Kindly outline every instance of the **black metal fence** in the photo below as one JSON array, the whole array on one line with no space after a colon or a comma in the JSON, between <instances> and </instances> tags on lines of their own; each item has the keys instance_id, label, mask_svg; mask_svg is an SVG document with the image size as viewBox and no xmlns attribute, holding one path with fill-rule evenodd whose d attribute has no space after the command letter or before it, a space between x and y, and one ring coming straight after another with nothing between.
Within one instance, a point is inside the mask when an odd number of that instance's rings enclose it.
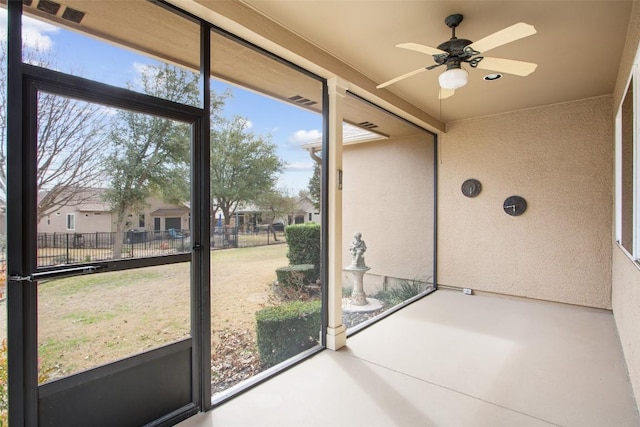
<instances>
[{"instance_id":1,"label":"black metal fence","mask_svg":"<svg viewBox=\"0 0 640 427\"><path fill-rule=\"evenodd\" d=\"M116 237L116 232L96 232L92 233L37 233L38 266L46 266L110 260L114 258L114 245ZM173 253L190 252L192 247L190 234L190 230L179 230L172 229L165 231L128 230L124 232L120 258L129 258L165 255ZM275 233L264 230L240 233L236 227L223 226L213 228L210 242L212 250L220 249L250 247L277 244L286 242L282 232ZM0 263L4 262L3 256L0 254Z\"/></svg>"}]
</instances>

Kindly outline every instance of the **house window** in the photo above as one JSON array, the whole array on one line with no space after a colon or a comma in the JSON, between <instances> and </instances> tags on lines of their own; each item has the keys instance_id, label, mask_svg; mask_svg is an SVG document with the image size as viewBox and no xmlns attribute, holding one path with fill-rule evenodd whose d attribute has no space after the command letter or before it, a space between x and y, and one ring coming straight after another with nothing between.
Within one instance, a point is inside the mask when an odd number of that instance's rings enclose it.
<instances>
[{"instance_id":1,"label":"house window","mask_svg":"<svg viewBox=\"0 0 640 427\"><path fill-rule=\"evenodd\" d=\"M75 230L75 214L71 213L66 215L66 229L69 230Z\"/></svg>"},{"instance_id":2,"label":"house window","mask_svg":"<svg viewBox=\"0 0 640 427\"><path fill-rule=\"evenodd\" d=\"M312 213L308 213L308 220L309 222L312 221Z\"/></svg>"},{"instance_id":3,"label":"house window","mask_svg":"<svg viewBox=\"0 0 640 427\"><path fill-rule=\"evenodd\" d=\"M139 217L139 227L143 228L144 226L145 228L145 216L144 214L140 214Z\"/></svg>"},{"instance_id":4,"label":"house window","mask_svg":"<svg viewBox=\"0 0 640 427\"><path fill-rule=\"evenodd\" d=\"M634 67L631 78L616 120L616 239L619 245L635 260L640 259L640 147L640 136L638 128L640 124L639 109L636 105L636 99L638 90L635 86L638 79L638 68Z\"/></svg>"}]
</instances>

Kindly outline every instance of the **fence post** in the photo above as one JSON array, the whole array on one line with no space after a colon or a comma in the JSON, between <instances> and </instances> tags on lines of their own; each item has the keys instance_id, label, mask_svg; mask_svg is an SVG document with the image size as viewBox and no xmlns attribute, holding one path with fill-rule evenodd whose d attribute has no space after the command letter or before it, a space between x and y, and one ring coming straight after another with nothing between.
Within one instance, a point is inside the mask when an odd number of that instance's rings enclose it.
<instances>
[{"instance_id":1,"label":"fence post","mask_svg":"<svg viewBox=\"0 0 640 427\"><path fill-rule=\"evenodd\" d=\"M132 233L128 234L130 235L130 257L133 258L134 256L134 250L133 252L134 244L133 245L134 238L134 234ZM125 230L125 237L127 232Z\"/></svg>"},{"instance_id":2,"label":"fence post","mask_svg":"<svg viewBox=\"0 0 640 427\"><path fill-rule=\"evenodd\" d=\"M238 239L239 235L238 231L238 227L237 224L234 228L234 235L235 233L234 240L234 247L237 248L239 247L239 243Z\"/></svg>"},{"instance_id":3,"label":"fence post","mask_svg":"<svg viewBox=\"0 0 640 427\"><path fill-rule=\"evenodd\" d=\"M69 233L66 233L66 262L68 265L69 261Z\"/></svg>"},{"instance_id":4,"label":"fence post","mask_svg":"<svg viewBox=\"0 0 640 427\"><path fill-rule=\"evenodd\" d=\"M268 226L266 231L267 233L267 245L271 244L270 243L270 229Z\"/></svg>"}]
</instances>

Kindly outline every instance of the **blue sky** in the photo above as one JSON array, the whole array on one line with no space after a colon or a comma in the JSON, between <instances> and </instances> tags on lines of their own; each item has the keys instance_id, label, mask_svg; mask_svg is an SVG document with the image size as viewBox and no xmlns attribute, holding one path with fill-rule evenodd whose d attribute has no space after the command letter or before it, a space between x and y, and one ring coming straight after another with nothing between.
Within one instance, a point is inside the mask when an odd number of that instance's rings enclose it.
<instances>
[{"instance_id":1,"label":"blue sky","mask_svg":"<svg viewBox=\"0 0 640 427\"><path fill-rule=\"evenodd\" d=\"M278 146L278 154L287 164L277 186L287 190L293 195L306 188L313 169L313 161L300 145L321 137L321 116L291 105L233 86L217 81L212 81L212 90L221 93L229 87L234 95L225 103L225 116L241 115L251 122L251 131L258 135L271 135L271 141ZM67 72L70 66L74 74L122 87L128 82L135 81L144 65L157 63L154 59L42 22L25 17L23 21L23 42L26 46L48 52L59 69ZM0 26L2 30L0 37L3 42L6 38L6 10L0 8Z\"/></svg>"}]
</instances>

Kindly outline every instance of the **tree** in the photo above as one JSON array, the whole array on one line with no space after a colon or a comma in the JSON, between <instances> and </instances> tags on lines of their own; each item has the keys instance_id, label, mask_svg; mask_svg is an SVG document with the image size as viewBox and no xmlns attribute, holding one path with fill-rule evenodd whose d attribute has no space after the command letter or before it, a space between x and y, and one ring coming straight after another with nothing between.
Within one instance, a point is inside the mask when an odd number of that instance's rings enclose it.
<instances>
[{"instance_id":1,"label":"tree","mask_svg":"<svg viewBox=\"0 0 640 427\"><path fill-rule=\"evenodd\" d=\"M265 194L273 190L277 175L285 165L276 153L276 145L270 142L270 138L256 135L249 130L247 119L237 116L231 120L220 122L211 132L211 192L213 217L220 208L225 218L225 224L229 225L231 217L235 212L240 203L256 202Z\"/></svg>"},{"instance_id":2,"label":"tree","mask_svg":"<svg viewBox=\"0 0 640 427\"><path fill-rule=\"evenodd\" d=\"M273 190L263 193L256 202L257 206L263 213L263 220L266 220L268 226L268 230L273 233L274 241L278 241L273 224L277 218L287 217L291 214L294 214L296 210L296 198L289 196L288 191L280 189L282 190Z\"/></svg>"},{"instance_id":3,"label":"tree","mask_svg":"<svg viewBox=\"0 0 640 427\"><path fill-rule=\"evenodd\" d=\"M86 190L99 184L102 173L100 166L102 158L101 151L105 136L108 119L105 111L101 106L75 100L61 96L41 92L38 96L37 135L37 168L36 181L38 193L37 222L63 206L75 206L81 204L92 196L92 192ZM6 203L6 112L4 108L0 112L0 188L0 200ZM47 53L35 48L25 48L23 61L46 68L56 68L53 61ZM6 58L6 43L0 45L0 104L6 107L6 85L7 81Z\"/></svg>"},{"instance_id":4,"label":"tree","mask_svg":"<svg viewBox=\"0 0 640 427\"><path fill-rule=\"evenodd\" d=\"M321 192L321 167L319 163L315 163L313 173L309 180L308 187L307 185L310 200L312 201L315 208L318 212L320 210Z\"/></svg>"},{"instance_id":5,"label":"tree","mask_svg":"<svg viewBox=\"0 0 640 427\"><path fill-rule=\"evenodd\" d=\"M177 203L189 200L190 188L190 130L189 125L162 118L129 111L120 110L110 134L112 149L107 161L110 180L110 187L106 195L116 215L116 235L114 245L114 258L120 258L127 216L143 208L148 197L155 194L169 202ZM177 102L190 105L197 104L199 92L197 75L167 64L162 64L148 67L140 76L141 89L147 94ZM222 102L212 93L212 109L218 109Z\"/></svg>"}]
</instances>

